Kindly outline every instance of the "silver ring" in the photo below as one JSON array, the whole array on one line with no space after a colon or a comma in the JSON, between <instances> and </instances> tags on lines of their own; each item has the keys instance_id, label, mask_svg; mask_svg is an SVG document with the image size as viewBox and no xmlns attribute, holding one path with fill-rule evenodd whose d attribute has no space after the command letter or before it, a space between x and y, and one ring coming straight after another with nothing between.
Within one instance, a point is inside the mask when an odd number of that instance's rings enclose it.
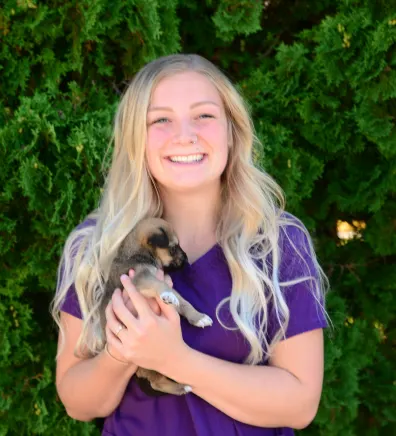
<instances>
[{"instance_id":1,"label":"silver ring","mask_svg":"<svg viewBox=\"0 0 396 436\"><path fill-rule=\"evenodd\" d=\"M198 138L195 134L195 139L190 142L193 144L197 143Z\"/></svg>"},{"instance_id":2,"label":"silver ring","mask_svg":"<svg viewBox=\"0 0 396 436\"><path fill-rule=\"evenodd\" d=\"M115 333L116 336L119 337L119 333L126 327L122 324L120 322Z\"/></svg>"}]
</instances>

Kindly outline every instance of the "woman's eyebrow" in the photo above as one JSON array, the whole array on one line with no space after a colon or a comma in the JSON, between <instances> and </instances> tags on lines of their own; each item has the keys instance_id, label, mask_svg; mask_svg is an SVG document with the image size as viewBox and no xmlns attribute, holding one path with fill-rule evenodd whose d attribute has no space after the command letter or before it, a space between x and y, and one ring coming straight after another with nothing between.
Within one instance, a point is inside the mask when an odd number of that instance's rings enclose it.
<instances>
[{"instance_id":1,"label":"woman's eyebrow","mask_svg":"<svg viewBox=\"0 0 396 436\"><path fill-rule=\"evenodd\" d=\"M201 101L193 104L189 107L192 108L193 108L200 105L209 104L216 105L214 106L220 107L219 104L213 101L207 100L203 101Z\"/></svg>"},{"instance_id":2,"label":"woman's eyebrow","mask_svg":"<svg viewBox=\"0 0 396 436\"><path fill-rule=\"evenodd\" d=\"M207 100L203 101L202 101L194 103L190 106L190 108L194 108L200 105L211 104L219 107L221 106L217 103L213 101ZM153 107L149 107L148 112L157 111L173 111L172 108L168 107L164 107L154 106Z\"/></svg>"}]
</instances>

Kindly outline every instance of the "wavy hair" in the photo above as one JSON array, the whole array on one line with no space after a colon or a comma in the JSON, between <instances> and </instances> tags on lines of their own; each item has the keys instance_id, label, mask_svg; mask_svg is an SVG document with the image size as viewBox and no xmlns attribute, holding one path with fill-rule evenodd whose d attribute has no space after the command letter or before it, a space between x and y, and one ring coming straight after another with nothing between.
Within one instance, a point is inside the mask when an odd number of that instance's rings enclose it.
<instances>
[{"instance_id":1,"label":"wavy hair","mask_svg":"<svg viewBox=\"0 0 396 436\"><path fill-rule=\"evenodd\" d=\"M105 333L100 325L99 309L111 263L122 240L140 220L146 217L162 216L163 206L155 181L150 175L145 157L147 112L153 90L162 79L181 72L192 71L202 74L215 86L223 101L228 123L230 148L228 162L222 177L222 203L217 231L217 239L223 250L232 278L232 291L230 297L221 302L216 313L219 322L226 328L220 318L220 307L227 303L236 326L250 344L250 351L245 363L256 364L269 356L272 347L285 335L290 315L282 288L306 281L323 311L327 279L317 261L308 232L300 222L284 212L285 204L283 192L276 182L264 171L256 167L253 161L253 149L259 142L254 133L254 126L245 102L227 77L209 61L197 55L178 54L160 58L151 62L138 72L127 88L119 104L115 119L111 143L114 147L111 166L107 175L102 197L98 208L88 217L95 220L94 225L76 228L67 239L59 266L57 289L52 305L52 315L60 328L60 309L69 288L74 284L83 317L83 330L76 347L76 355L91 356L101 351L105 344ZM288 238L288 226L298 226L304 236L304 243L300 246L293 244L297 258L304 260L300 247L309 254L315 267L313 272L306 264L306 275L287 282L281 282L279 278L282 250L279 242L282 234ZM269 344L267 336L269 309L270 302L279 322L279 328Z\"/></svg>"}]
</instances>

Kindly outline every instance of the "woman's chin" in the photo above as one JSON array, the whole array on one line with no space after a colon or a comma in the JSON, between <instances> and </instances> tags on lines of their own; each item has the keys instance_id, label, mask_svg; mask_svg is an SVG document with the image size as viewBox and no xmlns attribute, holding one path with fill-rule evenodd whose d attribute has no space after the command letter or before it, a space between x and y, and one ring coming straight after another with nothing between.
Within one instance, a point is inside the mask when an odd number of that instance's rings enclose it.
<instances>
[{"instance_id":1,"label":"woman's chin","mask_svg":"<svg viewBox=\"0 0 396 436\"><path fill-rule=\"evenodd\" d=\"M168 191L178 192L183 193L190 193L202 191L209 192L207 191L211 189L215 189L220 186L220 178L217 180L200 179L202 180L193 179L185 177L186 178L179 178L176 180L169 181L160 184Z\"/></svg>"}]
</instances>

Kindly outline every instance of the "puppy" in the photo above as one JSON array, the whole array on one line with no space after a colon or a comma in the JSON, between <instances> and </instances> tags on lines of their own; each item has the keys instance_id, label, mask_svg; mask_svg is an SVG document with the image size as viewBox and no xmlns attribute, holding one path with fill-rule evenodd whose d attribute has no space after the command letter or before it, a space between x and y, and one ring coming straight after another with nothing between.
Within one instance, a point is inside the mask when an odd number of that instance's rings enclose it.
<instances>
[{"instance_id":1,"label":"puppy","mask_svg":"<svg viewBox=\"0 0 396 436\"><path fill-rule=\"evenodd\" d=\"M123 273L128 275L129 269L134 269L135 273L132 282L138 291L146 297L159 297L168 304L173 304L179 314L187 319L190 324L199 327L204 327L212 325L212 318L198 311L175 290L171 288L163 281L156 278L156 270L161 269L165 272L175 269L182 268L187 260L187 256L180 246L176 234L168 222L159 218L149 218L141 221L136 226L126 237L121 244L112 265L105 288L105 293L101 312L104 317L104 309L110 300L115 288L123 288L120 277ZM192 389L188 386L181 385L154 371L141 368L137 369L136 374L138 378L147 379L153 389L157 391L179 395L183 395ZM143 391L152 395L156 394L151 389L147 389L147 385L143 379L139 384ZM103 324L106 318L102 318Z\"/></svg>"}]
</instances>

